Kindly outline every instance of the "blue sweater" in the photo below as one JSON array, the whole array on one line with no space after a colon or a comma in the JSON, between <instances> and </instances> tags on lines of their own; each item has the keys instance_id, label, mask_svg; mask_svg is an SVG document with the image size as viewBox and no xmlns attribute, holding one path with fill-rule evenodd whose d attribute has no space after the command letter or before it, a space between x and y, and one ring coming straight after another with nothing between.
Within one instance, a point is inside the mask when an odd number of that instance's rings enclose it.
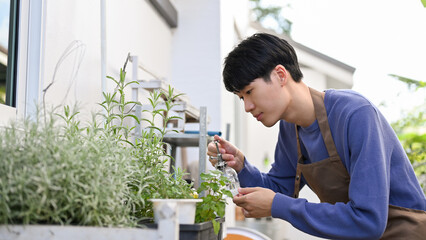
<instances>
[{"instance_id":1,"label":"blue sweater","mask_svg":"<svg viewBox=\"0 0 426 240\"><path fill-rule=\"evenodd\" d=\"M426 210L426 199L408 159L394 131L376 107L361 95L351 90L327 90L324 101L333 138L339 155L350 176L349 199L348 203L339 202L335 204L323 203L311 203L304 199L296 199L291 197L294 191L295 174L297 163L297 148L294 124L283 121L280 122L280 130L275 152L275 160L269 173L262 173L246 160L244 168L240 171L239 176L242 187L252 187L256 186L265 187L277 192L272 204L272 216L288 221L295 227L307 233L324 238L339 239L379 239L386 227L389 204L413 209ZM328 157L317 121L305 128L300 128L299 135L302 143L301 147L302 153L307 159L304 163L311 163L319 161ZM302 177L301 186L307 184Z\"/></svg>"}]
</instances>

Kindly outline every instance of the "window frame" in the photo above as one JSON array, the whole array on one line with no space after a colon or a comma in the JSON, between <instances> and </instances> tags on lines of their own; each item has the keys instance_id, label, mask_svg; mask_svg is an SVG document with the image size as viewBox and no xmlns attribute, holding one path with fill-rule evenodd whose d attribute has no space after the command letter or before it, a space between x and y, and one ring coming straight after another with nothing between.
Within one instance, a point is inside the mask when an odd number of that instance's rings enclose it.
<instances>
[{"instance_id":1,"label":"window frame","mask_svg":"<svg viewBox=\"0 0 426 240\"><path fill-rule=\"evenodd\" d=\"M29 1L15 0L10 0L16 3L15 8L16 13L15 17L17 26L15 36L15 63L14 70L10 72L14 75L14 96L15 102L14 106L4 104L0 104L0 127L5 123L18 117L25 117L33 115L36 111L37 106L34 104L38 102L41 91L39 87L43 84L42 80L44 60L43 57L44 49L44 45L46 0L33 0ZM7 89L12 89L12 82Z\"/></svg>"},{"instance_id":2,"label":"window frame","mask_svg":"<svg viewBox=\"0 0 426 240\"><path fill-rule=\"evenodd\" d=\"M6 99L5 104L12 107L16 107L16 94L17 90L16 88L17 84L16 73L17 69L16 67L17 63L18 45L19 20L19 0L10 0L9 25L9 30L8 53L7 67L6 82Z\"/></svg>"}]
</instances>

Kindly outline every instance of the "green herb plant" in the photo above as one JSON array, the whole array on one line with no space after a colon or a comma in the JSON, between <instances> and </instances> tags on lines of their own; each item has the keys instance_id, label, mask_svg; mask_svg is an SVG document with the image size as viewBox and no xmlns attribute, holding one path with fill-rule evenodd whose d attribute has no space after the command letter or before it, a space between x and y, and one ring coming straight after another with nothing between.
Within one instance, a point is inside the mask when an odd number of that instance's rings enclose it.
<instances>
[{"instance_id":1,"label":"green herb plant","mask_svg":"<svg viewBox=\"0 0 426 240\"><path fill-rule=\"evenodd\" d=\"M173 88L169 87L168 91L151 91L148 98L149 104L143 111L147 116L143 118L139 118L131 112L143 104L133 101L126 101L125 93L126 88L131 84L139 84L135 81L126 83L125 78L126 74L125 70L120 70L120 80L108 77L116 83L116 88L114 94L104 94L105 101L100 104L104 109L105 129L109 129L110 133L115 136L125 145L135 161L132 163L135 170L129 177L129 183L131 199L137 199L132 204L132 216L138 221L153 217L153 212L152 203L147 199L156 198L192 198L194 190L183 178L184 174L180 169L177 168L174 175L168 172L166 163L172 158L166 153L167 143L163 142L164 137L169 131L166 127L168 123L178 117L169 114L173 107L176 99L181 94L175 94ZM135 126L129 128L125 123L125 119L133 119L139 124L146 123L145 127L141 128L141 132L135 132ZM133 133L133 139L131 139L131 133Z\"/></svg>"},{"instance_id":2,"label":"green herb plant","mask_svg":"<svg viewBox=\"0 0 426 240\"><path fill-rule=\"evenodd\" d=\"M103 92L104 101L99 104L103 109L103 113L100 113L104 125L103 128L104 129L121 141L122 141L133 146L132 142L129 141L130 134L133 129L135 129L135 126L129 127L125 122L126 119L130 118L135 120L140 125L140 119L134 114L132 114L132 110L137 106L141 106L141 103L136 101L126 101L125 92L126 87L132 84L137 84L139 83L136 81L125 82L126 71L125 73L125 67L122 69L120 69L120 79L118 80L110 76L106 77L113 81L114 81L116 85L114 93L107 93Z\"/></svg>"},{"instance_id":3,"label":"green herb plant","mask_svg":"<svg viewBox=\"0 0 426 240\"><path fill-rule=\"evenodd\" d=\"M76 108L72 109L68 106L63 107L63 111L39 109L35 117L20 120L0 130L0 224L56 224L102 226L135 226L143 218L152 216L152 205L146 200L154 196L163 197L189 197L192 192L191 187L181 178L182 172L178 170L175 178L165 170L165 163L171 157L166 154L163 139L167 131L164 127L158 127L153 120L160 119L164 126L175 117L168 114L176 97L170 87L168 92L152 92L149 98L152 110L144 110L153 117L149 119L140 119L133 113L133 109L142 104L138 102L126 101L125 88L137 82L125 82L125 66L121 69L119 81L109 76L117 85L113 93L103 93L104 101L100 103L103 112L94 115L91 122L84 124L78 119L79 113ZM134 127L127 123L129 118L139 123L144 122L149 124L137 134ZM162 189L169 189L163 194Z\"/></svg>"},{"instance_id":4,"label":"green herb plant","mask_svg":"<svg viewBox=\"0 0 426 240\"><path fill-rule=\"evenodd\" d=\"M186 174L178 167L175 172L175 176L171 178L169 177L169 173L164 170L163 174L170 178L157 179L160 180L155 184L156 192L152 192L151 198L172 199L190 199L195 197L195 190L192 186L192 184L188 184L183 178Z\"/></svg>"},{"instance_id":5,"label":"green herb plant","mask_svg":"<svg viewBox=\"0 0 426 240\"><path fill-rule=\"evenodd\" d=\"M196 218L195 222L199 223L201 222L212 221L215 233L218 234L220 227L220 223L215 219L218 218L224 217L225 213L226 201L226 197L233 197L231 192L226 189L226 184L230 181L225 177L224 177L221 171L217 170L212 170L206 173L201 173L201 178L203 182L201 184L197 191L200 194L206 193L204 197L202 197L203 201L197 204L196 214Z\"/></svg>"},{"instance_id":6,"label":"green herb plant","mask_svg":"<svg viewBox=\"0 0 426 240\"><path fill-rule=\"evenodd\" d=\"M107 226L134 226L135 222L131 214L130 195L128 184L128 176L132 174L133 168L129 163L133 157L127 150L119 145L117 139L92 125L85 127L76 119L78 112L71 111L69 107L65 107L63 115L64 125L53 111L45 116L39 110L35 118L22 120L3 128L0 133L0 224L53 224Z\"/></svg>"}]
</instances>

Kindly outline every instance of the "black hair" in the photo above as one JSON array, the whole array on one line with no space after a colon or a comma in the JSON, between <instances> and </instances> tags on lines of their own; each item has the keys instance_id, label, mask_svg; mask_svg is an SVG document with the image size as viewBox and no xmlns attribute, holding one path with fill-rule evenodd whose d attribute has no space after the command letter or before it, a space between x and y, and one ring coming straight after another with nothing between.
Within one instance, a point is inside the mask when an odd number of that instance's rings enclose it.
<instances>
[{"instance_id":1,"label":"black hair","mask_svg":"<svg viewBox=\"0 0 426 240\"><path fill-rule=\"evenodd\" d=\"M253 81L259 77L263 78L266 82L270 82L270 73L276 66L280 64L284 66L290 74L295 82L300 82L303 76L302 72L301 72L294 48L285 40L270 34L264 33L257 33L242 41L242 42L229 53L224 62L223 79L226 89L231 92L239 92Z\"/></svg>"}]
</instances>

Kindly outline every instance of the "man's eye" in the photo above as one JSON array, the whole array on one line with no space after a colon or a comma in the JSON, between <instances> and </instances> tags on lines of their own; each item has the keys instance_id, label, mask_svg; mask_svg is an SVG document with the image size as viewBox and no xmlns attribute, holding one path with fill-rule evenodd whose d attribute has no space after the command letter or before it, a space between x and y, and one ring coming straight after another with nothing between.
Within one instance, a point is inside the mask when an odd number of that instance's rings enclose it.
<instances>
[{"instance_id":1,"label":"man's eye","mask_svg":"<svg viewBox=\"0 0 426 240\"><path fill-rule=\"evenodd\" d=\"M251 94L252 90L248 90L246 93L247 95Z\"/></svg>"}]
</instances>

